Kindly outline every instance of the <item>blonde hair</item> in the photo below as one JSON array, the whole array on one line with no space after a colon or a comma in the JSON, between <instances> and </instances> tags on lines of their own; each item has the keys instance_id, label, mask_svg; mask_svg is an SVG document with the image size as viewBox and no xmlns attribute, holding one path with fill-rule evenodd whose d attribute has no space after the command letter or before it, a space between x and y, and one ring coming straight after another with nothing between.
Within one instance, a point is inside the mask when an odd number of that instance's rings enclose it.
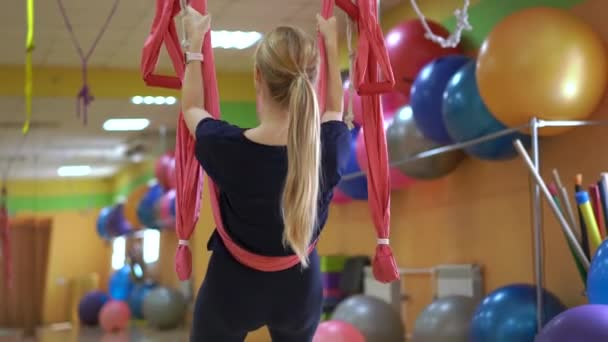
<instances>
[{"instance_id":1,"label":"blonde hair","mask_svg":"<svg viewBox=\"0 0 608 342\"><path fill-rule=\"evenodd\" d=\"M321 160L320 141L320 116L317 98L313 84L317 78L319 53L314 39L301 30L293 27L278 27L267 34L258 47L255 56L256 66L269 89L270 95L276 102L288 111L289 121L287 149L288 167L282 198L282 208L284 224L283 242L295 252L304 267L308 266L308 250L316 225L319 188L319 172Z\"/></svg>"}]
</instances>

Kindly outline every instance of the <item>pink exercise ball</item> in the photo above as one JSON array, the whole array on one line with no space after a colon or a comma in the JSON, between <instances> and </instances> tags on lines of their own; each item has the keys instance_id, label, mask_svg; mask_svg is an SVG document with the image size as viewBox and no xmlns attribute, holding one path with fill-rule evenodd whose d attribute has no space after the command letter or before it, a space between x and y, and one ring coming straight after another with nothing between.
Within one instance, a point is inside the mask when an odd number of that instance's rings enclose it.
<instances>
[{"instance_id":1,"label":"pink exercise ball","mask_svg":"<svg viewBox=\"0 0 608 342\"><path fill-rule=\"evenodd\" d=\"M363 334L357 330L354 326L347 322L336 320L328 321L323 322L319 325L313 338L313 342L365 342L365 338Z\"/></svg>"},{"instance_id":2,"label":"pink exercise ball","mask_svg":"<svg viewBox=\"0 0 608 342\"><path fill-rule=\"evenodd\" d=\"M389 171L391 188L392 190L403 189L411 185L414 181L412 178L408 177L398 170L397 168L391 167ZM368 163L364 138L363 129L358 136L356 142L356 155L357 161L363 172L367 174L368 168ZM390 120L385 120L384 123L385 129L389 126Z\"/></svg>"},{"instance_id":3,"label":"pink exercise ball","mask_svg":"<svg viewBox=\"0 0 608 342\"><path fill-rule=\"evenodd\" d=\"M168 152L159 157L155 165L155 175L158 182L162 187L166 191L170 189L175 187L175 161L173 153Z\"/></svg>"},{"instance_id":4,"label":"pink exercise ball","mask_svg":"<svg viewBox=\"0 0 608 342\"><path fill-rule=\"evenodd\" d=\"M126 329L129 323L131 315L129 307L127 303L122 301L113 300L107 302L102 308L99 314L99 322L104 331L112 333L122 331Z\"/></svg>"},{"instance_id":5,"label":"pink exercise ball","mask_svg":"<svg viewBox=\"0 0 608 342\"><path fill-rule=\"evenodd\" d=\"M332 203L339 204L346 204L352 202L352 199L338 188L336 187L335 186L333 193Z\"/></svg>"},{"instance_id":6,"label":"pink exercise ball","mask_svg":"<svg viewBox=\"0 0 608 342\"><path fill-rule=\"evenodd\" d=\"M398 110L409 103L409 97L397 91L393 91L389 93L382 94L381 99L383 111L383 115L385 119L391 119L395 115Z\"/></svg>"},{"instance_id":7,"label":"pink exercise ball","mask_svg":"<svg viewBox=\"0 0 608 342\"><path fill-rule=\"evenodd\" d=\"M395 89L405 95L409 97L411 87L420 70L429 62L443 56L460 53L460 48L443 48L425 37L426 32L419 19L415 19L401 23L390 30L385 36L386 45L396 82ZM448 37L449 33L444 27L437 23L427 19L427 22L434 34L444 37Z\"/></svg>"}]
</instances>

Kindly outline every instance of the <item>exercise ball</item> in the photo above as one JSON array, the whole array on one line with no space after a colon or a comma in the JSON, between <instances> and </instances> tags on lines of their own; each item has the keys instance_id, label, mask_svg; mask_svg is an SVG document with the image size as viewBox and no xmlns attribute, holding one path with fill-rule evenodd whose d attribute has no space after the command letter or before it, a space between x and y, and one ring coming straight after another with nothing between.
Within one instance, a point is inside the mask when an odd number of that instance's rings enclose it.
<instances>
[{"instance_id":1,"label":"exercise ball","mask_svg":"<svg viewBox=\"0 0 608 342\"><path fill-rule=\"evenodd\" d=\"M112 237L122 236L128 234L132 229L129 223L124 216L124 204L116 204L111 210L108 216L107 221L107 229L109 233Z\"/></svg>"},{"instance_id":2,"label":"exercise ball","mask_svg":"<svg viewBox=\"0 0 608 342\"><path fill-rule=\"evenodd\" d=\"M418 127L424 136L429 139L440 144L449 144L453 142L447 131L443 122L442 113L442 104L443 94L447 84L454 74L464 65L471 60L469 57L460 55L452 55L439 58L426 65L420 72L416 78L411 91L411 106L414 118Z\"/></svg>"},{"instance_id":3,"label":"exercise ball","mask_svg":"<svg viewBox=\"0 0 608 342\"><path fill-rule=\"evenodd\" d=\"M426 31L419 19L413 19L399 24L386 33L385 38L387 50L396 82L395 89L409 98L411 85L421 69L428 63L437 58L448 55L460 53L459 48L443 48L432 41L426 38ZM437 23L427 19L427 22L431 30L437 35L445 38L449 36L449 32L444 27Z\"/></svg>"},{"instance_id":4,"label":"exercise ball","mask_svg":"<svg viewBox=\"0 0 608 342\"><path fill-rule=\"evenodd\" d=\"M489 34L481 47L478 59L476 75L480 93L485 103L497 119L507 126L512 127L527 123L534 116L548 120L579 120L587 118L596 108L603 96L606 85L608 70L605 47L602 39L589 25L569 11L550 7L535 7L519 11L502 20ZM570 129L562 127L539 130L540 135L554 135Z\"/></svg>"},{"instance_id":5,"label":"exercise ball","mask_svg":"<svg viewBox=\"0 0 608 342\"><path fill-rule=\"evenodd\" d=\"M144 184L137 187L129 194L124 204L123 210L125 219L130 223L132 229L139 229L143 227L143 225L139 219L137 213L137 209L142 199L148 191L148 186Z\"/></svg>"},{"instance_id":6,"label":"exercise ball","mask_svg":"<svg viewBox=\"0 0 608 342\"><path fill-rule=\"evenodd\" d=\"M359 200L367 200L368 195L367 182L365 175L361 174L362 175L352 178L346 179L342 179L337 186L342 192L352 199ZM344 176L354 175L352 174L363 173L357 161L356 154L356 141L361 129L360 127L355 127L351 132L351 150L348 162L344 170Z\"/></svg>"},{"instance_id":7,"label":"exercise ball","mask_svg":"<svg viewBox=\"0 0 608 342\"><path fill-rule=\"evenodd\" d=\"M339 204L344 204L348 203L352 201L352 199L350 198L336 187L333 191L332 203Z\"/></svg>"},{"instance_id":8,"label":"exercise ball","mask_svg":"<svg viewBox=\"0 0 608 342\"><path fill-rule=\"evenodd\" d=\"M368 172L368 162L365 145L365 142L363 134L363 130L361 130L360 134L359 134L355 143L355 153L358 165L360 165L362 170L366 175ZM390 185L393 190L406 188L414 182L414 180L401 173L397 168L392 167L389 169Z\"/></svg>"},{"instance_id":9,"label":"exercise ball","mask_svg":"<svg viewBox=\"0 0 608 342\"><path fill-rule=\"evenodd\" d=\"M361 98L358 94L355 89L350 90L350 81L346 80L343 84L344 95L343 98L343 109L345 113L352 111L354 124L361 125L363 124L363 112L362 107ZM351 94L352 96L352 108L351 105Z\"/></svg>"},{"instance_id":10,"label":"exercise ball","mask_svg":"<svg viewBox=\"0 0 608 342\"><path fill-rule=\"evenodd\" d=\"M164 194L164 190L160 184L155 184L150 186L138 206L137 213L139 219L145 227L149 228L160 229L160 224L157 219L155 209L155 205L162 196Z\"/></svg>"},{"instance_id":11,"label":"exercise ball","mask_svg":"<svg viewBox=\"0 0 608 342\"><path fill-rule=\"evenodd\" d=\"M161 227L167 229L175 229L175 215L172 214L171 209L176 199L176 192L173 188L164 194L161 198L158 204L158 210Z\"/></svg>"},{"instance_id":12,"label":"exercise ball","mask_svg":"<svg viewBox=\"0 0 608 342\"><path fill-rule=\"evenodd\" d=\"M413 335L413 342L469 342L471 320L475 311L477 303L474 298L462 296L448 296L435 300L432 304L425 308L416 320Z\"/></svg>"},{"instance_id":13,"label":"exercise ball","mask_svg":"<svg viewBox=\"0 0 608 342\"><path fill-rule=\"evenodd\" d=\"M131 267L127 264L115 272L111 277L109 281L109 293L111 298L115 300L119 300L124 301L128 300L134 285L133 280L131 276Z\"/></svg>"},{"instance_id":14,"label":"exercise ball","mask_svg":"<svg viewBox=\"0 0 608 342\"><path fill-rule=\"evenodd\" d=\"M567 310L551 320L543 329L535 341L536 342L599 342L608 341L608 306L604 305L584 305Z\"/></svg>"},{"instance_id":15,"label":"exercise ball","mask_svg":"<svg viewBox=\"0 0 608 342\"><path fill-rule=\"evenodd\" d=\"M134 318L140 319L144 319L143 310L143 302L145 298L153 288L157 287L155 283L145 283L143 284L139 284L135 286L129 297L128 303L132 314Z\"/></svg>"},{"instance_id":16,"label":"exercise ball","mask_svg":"<svg viewBox=\"0 0 608 342\"><path fill-rule=\"evenodd\" d=\"M361 332L357 330L354 326L344 321L332 320L320 323L311 342L366 342L365 338Z\"/></svg>"},{"instance_id":17,"label":"exercise ball","mask_svg":"<svg viewBox=\"0 0 608 342\"><path fill-rule=\"evenodd\" d=\"M472 321L471 342L533 342L537 331L536 300L536 289L533 285L521 284L516 284L499 288L488 295L477 308ZM544 313L543 325L566 309L559 299L545 289L543 293Z\"/></svg>"},{"instance_id":18,"label":"exercise ball","mask_svg":"<svg viewBox=\"0 0 608 342\"><path fill-rule=\"evenodd\" d=\"M410 106L405 106L396 114L386 132L389 157L391 164L400 162L419 153L436 148L440 147L440 145L424 137L417 127L412 115ZM425 158L398 164L396 166L403 174L412 178L426 180L436 179L446 175L455 169L463 159L464 153L458 150L436 155Z\"/></svg>"},{"instance_id":19,"label":"exercise ball","mask_svg":"<svg viewBox=\"0 0 608 342\"><path fill-rule=\"evenodd\" d=\"M102 239L109 240L111 237L108 231L107 226L107 220L112 208L110 207L105 207L101 209L96 222L96 227L97 233Z\"/></svg>"},{"instance_id":20,"label":"exercise ball","mask_svg":"<svg viewBox=\"0 0 608 342\"><path fill-rule=\"evenodd\" d=\"M365 342L402 342L405 337L405 329L399 315L393 306L377 298L363 295L356 295L346 299L337 306L335 311L331 319L347 322L356 327L365 337Z\"/></svg>"},{"instance_id":21,"label":"exercise ball","mask_svg":"<svg viewBox=\"0 0 608 342\"><path fill-rule=\"evenodd\" d=\"M476 61L469 61L466 65L459 69L448 82L443 97L442 111L444 124L452 140L456 142L462 142L475 139L504 130L506 127L491 114L480 97L475 77ZM517 154L513 144L514 139L520 139L524 145L530 145L530 136L519 133L513 133L466 148L465 151L469 154L483 160L504 160L514 158Z\"/></svg>"},{"instance_id":22,"label":"exercise ball","mask_svg":"<svg viewBox=\"0 0 608 342\"><path fill-rule=\"evenodd\" d=\"M600 245L593 258L588 272L586 293L590 304L599 304L608 305L608 239Z\"/></svg>"},{"instance_id":23,"label":"exercise ball","mask_svg":"<svg viewBox=\"0 0 608 342\"><path fill-rule=\"evenodd\" d=\"M116 300L110 300L103 306L99 314L99 322L101 326L105 332L119 332L127 328L131 316L130 311L128 306L125 302Z\"/></svg>"},{"instance_id":24,"label":"exercise ball","mask_svg":"<svg viewBox=\"0 0 608 342\"><path fill-rule=\"evenodd\" d=\"M143 301L143 313L144 317L149 323L152 326L162 330L167 329L173 329L177 327L183 319L185 315L187 306L186 301L181 293L173 289L159 286L151 290L145 297Z\"/></svg>"},{"instance_id":25,"label":"exercise ball","mask_svg":"<svg viewBox=\"0 0 608 342\"><path fill-rule=\"evenodd\" d=\"M400 108L409 103L409 97L397 91L392 91L381 95L381 100L383 112L383 116L385 119L391 119L396 113Z\"/></svg>"},{"instance_id":26,"label":"exercise ball","mask_svg":"<svg viewBox=\"0 0 608 342\"><path fill-rule=\"evenodd\" d=\"M98 324L98 320L99 314L101 309L108 300L108 295L101 291L93 291L86 294L80 301L78 307L78 312L79 318L81 323L85 325L89 325L93 326Z\"/></svg>"},{"instance_id":27,"label":"exercise ball","mask_svg":"<svg viewBox=\"0 0 608 342\"><path fill-rule=\"evenodd\" d=\"M156 162L155 167L155 175L158 182L164 190L168 190L172 188L175 184L175 179L171 179L171 177L175 177L175 173L170 170L175 168L175 162L173 153L168 152L159 157Z\"/></svg>"}]
</instances>

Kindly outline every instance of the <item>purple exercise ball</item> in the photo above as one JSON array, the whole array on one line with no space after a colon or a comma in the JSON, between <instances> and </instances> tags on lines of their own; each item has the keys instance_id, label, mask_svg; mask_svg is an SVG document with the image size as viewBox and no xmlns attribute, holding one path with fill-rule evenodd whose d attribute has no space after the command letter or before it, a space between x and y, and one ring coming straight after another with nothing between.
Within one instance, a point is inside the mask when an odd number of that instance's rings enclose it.
<instances>
[{"instance_id":1,"label":"purple exercise ball","mask_svg":"<svg viewBox=\"0 0 608 342\"><path fill-rule=\"evenodd\" d=\"M81 300L78 307L78 312L81 323L85 325L89 325L94 326L99 323L98 319L99 313L104 304L108 301L109 298L107 294L101 291L93 291L86 294Z\"/></svg>"},{"instance_id":2,"label":"purple exercise ball","mask_svg":"<svg viewBox=\"0 0 608 342\"><path fill-rule=\"evenodd\" d=\"M548 323L537 338L535 342L593 342L608 341L608 305L583 305L568 310L557 316Z\"/></svg>"}]
</instances>

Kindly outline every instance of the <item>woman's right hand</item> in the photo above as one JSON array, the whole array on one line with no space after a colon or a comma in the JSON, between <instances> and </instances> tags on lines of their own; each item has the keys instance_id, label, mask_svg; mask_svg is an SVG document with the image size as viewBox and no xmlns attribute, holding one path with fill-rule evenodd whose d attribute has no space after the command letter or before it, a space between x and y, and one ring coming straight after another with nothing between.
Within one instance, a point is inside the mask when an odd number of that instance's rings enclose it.
<instances>
[{"instance_id":1,"label":"woman's right hand","mask_svg":"<svg viewBox=\"0 0 608 342\"><path fill-rule=\"evenodd\" d=\"M185 10L184 16L186 33L188 40L190 40L190 45L196 45L200 46L205 35L210 29L211 23L211 17L209 14L205 15L202 14L190 6L188 6ZM200 52L200 49L196 50Z\"/></svg>"},{"instance_id":2,"label":"woman's right hand","mask_svg":"<svg viewBox=\"0 0 608 342\"><path fill-rule=\"evenodd\" d=\"M317 28L318 30L324 38L326 44L332 44L337 45L338 40L337 23L336 18L337 17L333 16L327 19L323 18L321 15L317 14Z\"/></svg>"}]
</instances>

